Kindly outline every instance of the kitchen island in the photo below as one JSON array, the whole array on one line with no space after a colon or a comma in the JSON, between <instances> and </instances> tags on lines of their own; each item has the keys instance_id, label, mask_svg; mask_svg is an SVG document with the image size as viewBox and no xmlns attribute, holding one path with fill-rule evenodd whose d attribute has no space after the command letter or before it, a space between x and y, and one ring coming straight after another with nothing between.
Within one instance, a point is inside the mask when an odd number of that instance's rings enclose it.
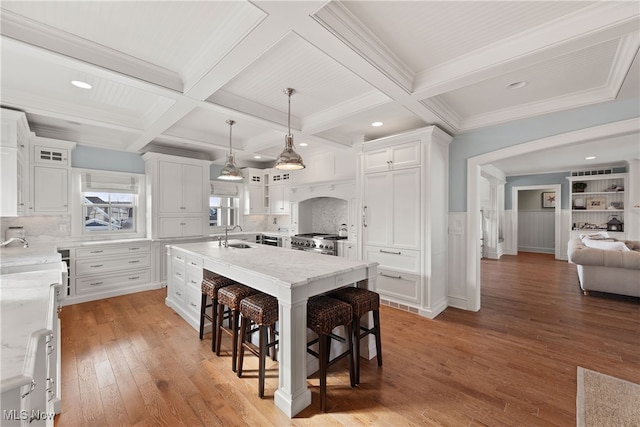
<instances>
[{"instance_id":1,"label":"kitchen island","mask_svg":"<svg viewBox=\"0 0 640 427\"><path fill-rule=\"evenodd\" d=\"M375 290L375 280L377 273L377 264L295 250L236 241L229 241L229 247L219 246L217 242L192 243L168 247L168 290L167 305L174 308L176 299L200 290L197 278L180 267L180 262L186 262L191 271L203 268L279 298L279 386L274 398L276 406L291 418L311 404L311 394L307 387L306 347L307 343L306 312L308 298L339 288L355 284L360 287ZM192 305L199 304L191 297Z\"/></svg>"},{"instance_id":2,"label":"kitchen island","mask_svg":"<svg viewBox=\"0 0 640 427\"><path fill-rule=\"evenodd\" d=\"M59 262L59 267L48 263L49 269L0 275L0 309L2 350L0 387L3 418L2 425L53 425L53 415L60 412L60 345L59 322L57 314L59 295L66 269L63 263Z\"/></svg>"}]
</instances>

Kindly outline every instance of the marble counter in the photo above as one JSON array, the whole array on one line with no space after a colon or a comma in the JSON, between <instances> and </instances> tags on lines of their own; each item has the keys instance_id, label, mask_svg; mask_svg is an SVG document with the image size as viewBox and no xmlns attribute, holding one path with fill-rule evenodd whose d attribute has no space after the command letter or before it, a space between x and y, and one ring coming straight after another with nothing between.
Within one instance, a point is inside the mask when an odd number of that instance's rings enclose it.
<instances>
[{"instance_id":1,"label":"marble counter","mask_svg":"<svg viewBox=\"0 0 640 427\"><path fill-rule=\"evenodd\" d=\"M26 384L31 381L33 366L32 362L36 349L39 333L46 329L51 331L56 289L50 285L61 282L61 268L46 270L0 275L0 326L2 350L1 354L0 389L4 391Z\"/></svg>"},{"instance_id":2,"label":"marble counter","mask_svg":"<svg viewBox=\"0 0 640 427\"><path fill-rule=\"evenodd\" d=\"M303 251L295 251L285 248L249 243L250 248L219 247L217 242L197 242L175 245L180 249L212 260L216 263L234 267L235 269L260 275L269 280L276 281L281 285L292 287L304 285L310 282L315 281L367 267L376 266L378 263L368 263L339 257L324 255ZM248 244L247 242L235 240L229 240L229 244L238 243Z\"/></svg>"},{"instance_id":3,"label":"marble counter","mask_svg":"<svg viewBox=\"0 0 640 427\"><path fill-rule=\"evenodd\" d=\"M30 265L54 264L61 261L61 255L57 252L57 248L53 245L33 245L28 248L18 247L6 247L0 248L0 269L5 269Z\"/></svg>"}]
</instances>

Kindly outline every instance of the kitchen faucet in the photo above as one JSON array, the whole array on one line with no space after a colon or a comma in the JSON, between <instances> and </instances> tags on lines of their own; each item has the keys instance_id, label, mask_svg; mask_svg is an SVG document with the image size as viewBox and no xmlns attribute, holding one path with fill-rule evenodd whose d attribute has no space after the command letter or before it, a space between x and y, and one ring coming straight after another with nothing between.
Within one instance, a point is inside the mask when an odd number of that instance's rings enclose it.
<instances>
[{"instance_id":1,"label":"kitchen faucet","mask_svg":"<svg viewBox=\"0 0 640 427\"><path fill-rule=\"evenodd\" d=\"M240 231L243 231L241 226L240 225L236 225L230 229L226 227L225 228L225 234L224 247L227 248L228 248L228 233L229 231L233 231L237 228L239 228Z\"/></svg>"},{"instance_id":2,"label":"kitchen faucet","mask_svg":"<svg viewBox=\"0 0 640 427\"><path fill-rule=\"evenodd\" d=\"M13 237L9 239L1 243L0 242L0 247L3 247L14 241L19 241L24 244L23 245L24 248L28 248L29 247L29 243L28 242L25 238L19 237Z\"/></svg>"}]
</instances>

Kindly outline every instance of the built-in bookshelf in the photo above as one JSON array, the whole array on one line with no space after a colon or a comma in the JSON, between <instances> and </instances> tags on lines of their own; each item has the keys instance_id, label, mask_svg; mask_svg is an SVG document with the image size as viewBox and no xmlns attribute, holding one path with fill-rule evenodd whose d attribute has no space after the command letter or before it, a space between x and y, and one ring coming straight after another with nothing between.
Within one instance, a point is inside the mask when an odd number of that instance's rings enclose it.
<instances>
[{"instance_id":1,"label":"built-in bookshelf","mask_svg":"<svg viewBox=\"0 0 640 427\"><path fill-rule=\"evenodd\" d=\"M577 232L582 233L605 231L614 232L620 239L624 233L624 224L626 213L629 209L627 193L628 173L613 173L604 175L580 176L571 176L567 178L570 182L571 194L570 201L571 205L570 226L573 234ZM613 220L621 221L622 225L614 225L609 223Z\"/></svg>"}]
</instances>

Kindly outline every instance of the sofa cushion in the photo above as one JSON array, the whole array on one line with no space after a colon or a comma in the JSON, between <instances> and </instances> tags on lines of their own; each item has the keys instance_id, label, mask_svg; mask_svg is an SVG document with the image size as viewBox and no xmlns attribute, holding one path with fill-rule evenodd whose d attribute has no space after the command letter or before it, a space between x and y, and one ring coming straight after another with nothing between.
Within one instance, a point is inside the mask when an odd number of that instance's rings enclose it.
<instances>
[{"instance_id":1,"label":"sofa cushion","mask_svg":"<svg viewBox=\"0 0 640 427\"><path fill-rule=\"evenodd\" d=\"M625 268L629 269L640 270L640 252L636 251L606 250L587 247L578 237L569 241L568 250L568 255L569 261L576 264L585 265L601 266L619 268Z\"/></svg>"},{"instance_id":2,"label":"sofa cushion","mask_svg":"<svg viewBox=\"0 0 640 427\"><path fill-rule=\"evenodd\" d=\"M605 250L622 251L630 251L625 242L619 241L608 241L596 239L585 238L581 241L583 241L584 245L588 247L593 248Z\"/></svg>"}]
</instances>

